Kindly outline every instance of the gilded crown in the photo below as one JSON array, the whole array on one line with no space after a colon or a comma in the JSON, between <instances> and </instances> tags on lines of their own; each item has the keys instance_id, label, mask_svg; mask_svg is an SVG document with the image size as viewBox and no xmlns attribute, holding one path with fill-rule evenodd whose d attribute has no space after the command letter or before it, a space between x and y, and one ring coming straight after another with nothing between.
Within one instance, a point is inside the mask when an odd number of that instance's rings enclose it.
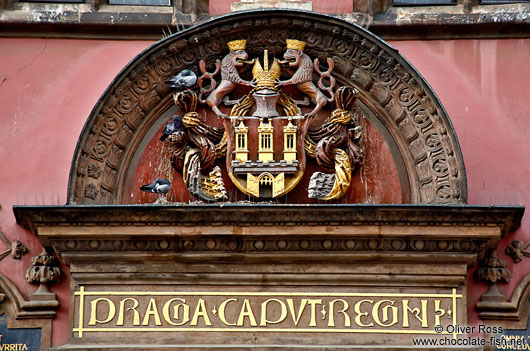
<instances>
[{"instance_id":1,"label":"gilded crown","mask_svg":"<svg viewBox=\"0 0 530 351\"><path fill-rule=\"evenodd\" d=\"M246 48L246 40L234 40L227 43L228 48L232 51L241 50L245 50Z\"/></svg>"},{"instance_id":2,"label":"gilded crown","mask_svg":"<svg viewBox=\"0 0 530 351\"><path fill-rule=\"evenodd\" d=\"M286 41L287 49L304 50L306 43L303 41L298 40L294 39L286 39Z\"/></svg>"},{"instance_id":3,"label":"gilded crown","mask_svg":"<svg viewBox=\"0 0 530 351\"><path fill-rule=\"evenodd\" d=\"M273 61L272 65L269 68L268 55L268 50L264 50L264 65L263 69L258 59L256 60L252 71L253 76L256 82L256 88L274 88L276 80L280 77L281 73L281 68L276 58Z\"/></svg>"}]
</instances>

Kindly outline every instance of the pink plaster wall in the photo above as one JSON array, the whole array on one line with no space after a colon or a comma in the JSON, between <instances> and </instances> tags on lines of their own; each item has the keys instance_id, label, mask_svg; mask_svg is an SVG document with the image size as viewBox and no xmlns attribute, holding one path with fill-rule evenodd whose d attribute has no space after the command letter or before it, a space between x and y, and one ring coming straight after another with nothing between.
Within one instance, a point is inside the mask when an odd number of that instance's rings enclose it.
<instances>
[{"instance_id":1,"label":"pink plaster wall","mask_svg":"<svg viewBox=\"0 0 530 351\"><path fill-rule=\"evenodd\" d=\"M349 13L353 12L353 7L354 1L348 0L312 0L312 10L315 12L329 14L338 14ZM217 0L209 2L209 11L210 15L216 16L231 13L231 3L236 2L240 2L240 0ZM274 3L274 0L270 1Z\"/></svg>"},{"instance_id":2,"label":"pink plaster wall","mask_svg":"<svg viewBox=\"0 0 530 351\"><path fill-rule=\"evenodd\" d=\"M530 39L509 39L511 40L403 41L390 43L415 66L435 91L448 113L458 136L467 172L469 204L498 205L530 205L530 101L529 97L530 67ZM509 298L522 277L530 272L527 260L516 265L503 251L514 240L530 241L530 220L527 212L519 229L501 241L498 247L499 257L505 259L513 275L509 284L498 284L501 291ZM478 284L470 276L468 281L470 293L468 299L470 323L478 324L478 317L473 307L487 288L487 284Z\"/></svg>"},{"instance_id":3,"label":"pink plaster wall","mask_svg":"<svg viewBox=\"0 0 530 351\"><path fill-rule=\"evenodd\" d=\"M27 297L37 288L24 280L24 275L32 257L40 253L40 245L33 235L17 225L12 210L14 204L65 204L68 176L72 157L79 134L92 108L110 82L127 63L152 43L139 41L60 40L49 39L0 39L0 133L2 166L0 170L0 227L10 240L20 239L31 251L20 261L7 257L0 262L0 271L10 277ZM515 40L405 41L391 43L413 64L432 86L448 112L460 141L467 169L470 204L528 204L530 199L530 138L528 84L530 77L530 39ZM509 297L514 287L529 270L528 261L515 265L504 254L504 249L513 239L530 240L530 222L525 215L521 229L499 243L500 257L506 259L512 272L512 282L499 286ZM59 285L52 285L51 290L59 295L61 307L54 323L53 345L65 343L68 336L67 313L69 288L67 278ZM485 284L477 284L470 277L468 302L470 307L470 322L479 323L473 307L486 288Z\"/></svg>"},{"instance_id":4,"label":"pink plaster wall","mask_svg":"<svg viewBox=\"0 0 530 351\"><path fill-rule=\"evenodd\" d=\"M8 276L19 288L27 298L38 288L24 279L26 269L30 266L31 257L38 255L41 250L40 243L32 234L16 224L12 209L14 204L65 204L69 170L77 140L90 111L111 81L127 63L150 44L149 42L131 41L65 40L41 39L14 39L0 38L0 140L2 144L0 151L0 228L11 241L18 239L30 250L21 260L14 260L9 256L0 261L0 271ZM68 335L66 328L68 321L69 285L66 266L61 268L65 274L60 285L52 285L50 289L58 295L61 306L54 321L53 340L55 345L66 343ZM0 251L5 250L4 243L0 243Z\"/></svg>"}]
</instances>

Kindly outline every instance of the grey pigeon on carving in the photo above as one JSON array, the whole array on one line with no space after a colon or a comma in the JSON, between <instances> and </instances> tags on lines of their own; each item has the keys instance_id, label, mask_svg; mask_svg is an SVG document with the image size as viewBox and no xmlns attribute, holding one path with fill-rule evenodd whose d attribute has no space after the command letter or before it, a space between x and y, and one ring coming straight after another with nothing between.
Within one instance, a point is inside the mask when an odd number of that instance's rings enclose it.
<instances>
[{"instance_id":1,"label":"grey pigeon on carving","mask_svg":"<svg viewBox=\"0 0 530 351\"><path fill-rule=\"evenodd\" d=\"M174 77L168 81L166 81L170 88L179 89L188 89L194 86L197 82L197 76L192 70L185 69L180 72Z\"/></svg>"},{"instance_id":2,"label":"grey pigeon on carving","mask_svg":"<svg viewBox=\"0 0 530 351\"><path fill-rule=\"evenodd\" d=\"M175 115L172 117L172 121L171 121L165 126L164 130L160 139L160 141L165 141L169 135L176 132L184 130L184 126L181 118L179 115Z\"/></svg>"},{"instance_id":3,"label":"grey pigeon on carving","mask_svg":"<svg viewBox=\"0 0 530 351\"><path fill-rule=\"evenodd\" d=\"M165 179L160 179L156 178L154 182L148 185L144 185L140 187L140 190L145 192L149 192L161 194L165 194L169 192L170 188L171 185L169 181Z\"/></svg>"}]
</instances>

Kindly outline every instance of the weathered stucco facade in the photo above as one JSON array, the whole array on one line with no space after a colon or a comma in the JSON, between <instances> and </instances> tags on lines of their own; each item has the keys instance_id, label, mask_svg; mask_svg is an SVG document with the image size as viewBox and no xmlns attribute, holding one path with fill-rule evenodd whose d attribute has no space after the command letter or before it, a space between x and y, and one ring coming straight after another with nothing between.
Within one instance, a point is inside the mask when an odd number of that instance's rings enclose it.
<instances>
[{"instance_id":1,"label":"weathered stucco facade","mask_svg":"<svg viewBox=\"0 0 530 351\"><path fill-rule=\"evenodd\" d=\"M213 16L230 10L230 2L203 4L175 4L171 11L163 9L147 13L145 23L132 16L110 18L109 5L87 3L80 5L60 5L63 13L55 19L33 20L26 14L50 11L54 4L7 3L0 17L0 60L1 152L3 163L0 176L0 227L7 245L18 240L29 250L19 258L9 254L0 260L1 292L5 294L3 310L13 321L10 326L43 328L43 347L58 347L72 341L73 282L90 282L89 273L98 270L87 266L88 257L81 257L78 248L69 247L67 239L60 245L60 233L78 234L77 240L94 228L101 213L72 224L59 207L49 210L64 219L49 224L45 218L35 219L35 226L24 222L25 215L18 213L18 224L12 206L25 205L64 205L75 197L75 184L69 177L82 131L93 109L111 96L106 90L132 60L162 37L160 28L170 24L172 32L206 16L206 11ZM418 228L410 216L411 235L438 242L453 235L468 239L474 230L484 230L478 240L484 240L506 264L498 263L490 254L488 263L481 265L478 250L474 257L462 256L448 272L428 265L428 257L418 261L420 267L431 267L434 276L449 276L444 284L465 287L466 312L463 318L468 326L491 325L511 329L526 329L530 309L526 300L530 270L525 255L518 264L507 252L518 252L512 242L518 239L523 247L530 239L530 224L526 216L519 218L529 198L530 152L527 88L530 77L530 25L528 4L482 5L467 0L450 7L394 7L386 1L362 1L334 6L312 2L313 11L330 13L356 21L383 38L421 74L441 103L451 121L463 157L468 205L483 205L484 218L478 219L463 208L455 211L472 219L470 223L451 220L443 206L414 215L432 219ZM61 282L46 284L60 305L57 309L52 295L32 295L39 286L26 282L26 271L32 266L31 259L42 251L42 240L46 246L61 246L64 256L60 259ZM128 240L138 233L125 226L127 221L139 221L145 230L162 236L173 230L135 217L134 213L109 213L108 221L124 231L105 228L97 235L117 234L116 240ZM405 211L400 220L390 216L378 223L368 220L361 223L367 227L387 228L378 234L384 242L395 229L400 240L407 240L395 226L408 218ZM181 261L194 268L193 250L186 256L187 247L175 249L170 245L163 254L179 252ZM269 231L248 231L265 243L274 239L271 232L284 230L280 226ZM348 234L357 233L356 240L371 240L357 225L350 227L341 222ZM331 242L313 248L317 250L337 249L335 241L344 233L337 229ZM400 263L408 275L414 275L414 259L409 256ZM323 261L309 256L303 259L314 263L313 270L321 264L341 265L335 261ZM382 192L395 190L395 184L366 184ZM254 252L247 249L255 267L268 263ZM505 210L515 216L492 220L492 216ZM367 197L362 202L371 206L383 201ZM318 222L314 233L316 237L328 224ZM478 271L488 269L485 279L477 279ZM227 229L215 229L227 235L240 235ZM70 268L65 262L79 275L70 282ZM435 218L438 211L448 216L444 221ZM283 233L288 243L297 235ZM142 9L132 6L128 13L139 13ZM128 264L139 264L134 259L122 258ZM288 262L286 267L295 273L294 263ZM425 227L452 227L439 231ZM52 228L60 222L64 232ZM138 278L137 284L146 284L146 278ZM113 258L104 258L107 269ZM151 255L143 258L154 266ZM184 227L202 227L188 222ZM95 200L89 203L98 205L106 202ZM356 256L345 261L360 262ZM229 242L223 250L231 253ZM239 279L242 285L253 283ZM469 335L481 335L476 329ZM491 286L498 287L501 297ZM464 195L457 202L466 202ZM225 225L234 225L227 218ZM183 240L190 240L188 231ZM345 270L353 276L359 273Z\"/></svg>"}]
</instances>

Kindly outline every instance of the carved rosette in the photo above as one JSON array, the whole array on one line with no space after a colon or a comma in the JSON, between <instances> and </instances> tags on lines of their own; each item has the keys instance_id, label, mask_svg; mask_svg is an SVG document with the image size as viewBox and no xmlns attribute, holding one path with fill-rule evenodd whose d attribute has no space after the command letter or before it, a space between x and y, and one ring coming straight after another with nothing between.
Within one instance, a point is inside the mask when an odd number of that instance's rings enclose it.
<instances>
[{"instance_id":1,"label":"carved rosette","mask_svg":"<svg viewBox=\"0 0 530 351\"><path fill-rule=\"evenodd\" d=\"M22 256L28 252L28 250L23 244L23 243L18 240L16 240L11 243L11 251L10 253L12 258L16 259L20 259Z\"/></svg>"},{"instance_id":2,"label":"carved rosette","mask_svg":"<svg viewBox=\"0 0 530 351\"><path fill-rule=\"evenodd\" d=\"M530 257L530 252L525 250L530 246L530 241L523 243L522 241L518 240L514 240L506 247L505 251L512 259L515 263L518 263L522 261L524 257Z\"/></svg>"},{"instance_id":3,"label":"carved rosette","mask_svg":"<svg viewBox=\"0 0 530 351\"><path fill-rule=\"evenodd\" d=\"M451 123L439 101L422 78L398 52L373 35L357 26L338 19L311 13L272 10L245 13L222 17L160 41L137 57L114 81L93 111L81 136L70 176L69 203L90 204L104 204L121 203L121 191L126 173L135 150L148 127L171 105L171 93L164 82L184 68L195 68L202 58L208 67L213 67L217 59L225 53L226 44L232 40L246 38L248 56L257 56L265 49L277 57L284 50L286 38L297 38L306 42L305 53L324 62L330 57L335 61L334 76L341 85L352 86L359 90L359 100L374 112L387 128L398 147L405 166L411 203L461 203L466 201L466 184L463 160Z\"/></svg>"},{"instance_id":4,"label":"carved rosette","mask_svg":"<svg viewBox=\"0 0 530 351\"><path fill-rule=\"evenodd\" d=\"M3 252L0 253L0 261L9 255L14 259L19 259L29 251L21 241L17 240L11 242L6 236L0 228L0 240L6 245L7 249Z\"/></svg>"}]
</instances>

